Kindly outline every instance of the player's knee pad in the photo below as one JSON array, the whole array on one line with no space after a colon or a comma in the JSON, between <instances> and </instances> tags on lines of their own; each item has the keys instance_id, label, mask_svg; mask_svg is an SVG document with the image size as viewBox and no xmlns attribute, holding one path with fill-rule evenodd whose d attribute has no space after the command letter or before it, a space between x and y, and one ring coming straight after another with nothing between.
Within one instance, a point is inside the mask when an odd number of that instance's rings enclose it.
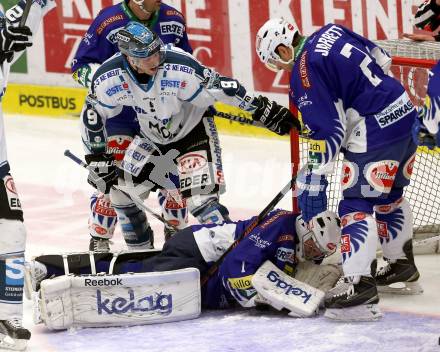
<instances>
[{"instance_id":1,"label":"player's knee pad","mask_svg":"<svg viewBox=\"0 0 440 352\"><path fill-rule=\"evenodd\" d=\"M12 317L17 317L21 318L22 310L22 306L24 278L24 253L26 237L26 231L22 221L16 220L12 220L0 219L0 282L2 283L0 286L0 320L5 319L9 319Z\"/></svg>"},{"instance_id":2,"label":"player's knee pad","mask_svg":"<svg viewBox=\"0 0 440 352\"><path fill-rule=\"evenodd\" d=\"M0 283L1 281L0 290L0 320L15 318L21 319L22 315L23 288L24 286L24 252L18 252L20 253L8 254L4 254L0 255Z\"/></svg>"},{"instance_id":3,"label":"player's knee pad","mask_svg":"<svg viewBox=\"0 0 440 352\"><path fill-rule=\"evenodd\" d=\"M196 196L193 196L187 199L188 208L192 215L197 218L200 223L205 224L213 223L220 224L226 222L230 222L229 212L227 208L221 204L219 202L218 198L211 195L200 195Z\"/></svg>"},{"instance_id":4,"label":"player's knee pad","mask_svg":"<svg viewBox=\"0 0 440 352\"><path fill-rule=\"evenodd\" d=\"M413 231L413 215L409 203L403 198L401 198L396 201L386 204L375 206L376 217L379 239L381 243L383 251L383 256L388 259L402 259L406 257L403 248L404 245L407 241L412 239Z\"/></svg>"},{"instance_id":5,"label":"player's knee pad","mask_svg":"<svg viewBox=\"0 0 440 352\"><path fill-rule=\"evenodd\" d=\"M188 211L186 201L178 190L174 191L166 190L160 190L158 193L158 197L159 203L162 208L162 214L165 219L180 230L188 226Z\"/></svg>"},{"instance_id":6,"label":"player's knee pad","mask_svg":"<svg viewBox=\"0 0 440 352\"><path fill-rule=\"evenodd\" d=\"M342 228L341 239L341 251L343 263L344 276L371 275L371 264L376 257L377 229L376 221L372 215L365 212L358 211L349 213L341 217L341 224Z\"/></svg>"},{"instance_id":7,"label":"player's knee pad","mask_svg":"<svg viewBox=\"0 0 440 352\"><path fill-rule=\"evenodd\" d=\"M115 205L114 208L118 216L124 239L129 249L146 249L153 248L154 237L153 232L148 222L144 212L133 204L124 207L120 207Z\"/></svg>"},{"instance_id":8,"label":"player's knee pad","mask_svg":"<svg viewBox=\"0 0 440 352\"><path fill-rule=\"evenodd\" d=\"M109 197L99 192L95 192L91 198L89 222L89 228L90 234L94 237L109 239L113 237L117 221L117 215L111 204Z\"/></svg>"}]
</instances>

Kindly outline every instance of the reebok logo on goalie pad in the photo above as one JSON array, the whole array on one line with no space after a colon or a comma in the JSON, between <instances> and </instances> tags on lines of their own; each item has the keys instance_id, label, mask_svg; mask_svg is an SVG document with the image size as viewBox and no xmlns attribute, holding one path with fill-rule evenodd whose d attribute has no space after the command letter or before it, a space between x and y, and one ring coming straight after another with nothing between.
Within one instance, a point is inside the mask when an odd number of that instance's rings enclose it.
<instances>
[{"instance_id":1,"label":"reebok logo on goalie pad","mask_svg":"<svg viewBox=\"0 0 440 352\"><path fill-rule=\"evenodd\" d=\"M84 284L84 286L116 286L123 285L122 279L120 278L116 278L118 279L102 279L98 280L94 279L85 279Z\"/></svg>"},{"instance_id":2,"label":"reebok logo on goalie pad","mask_svg":"<svg viewBox=\"0 0 440 352\"><path fill-rule=\"evenodd\" d=\"M127 298L111 295L111 298L107 298L103 297L104 292L98 289L96 292L97 294L97 311L99 315L108 314L143 313L144 312L155 312L164 315L168 315L172 313L173 307L171 294L166 294L158 293L136 299L134 290L129 289Z\"/></svg>"}]
</instances>

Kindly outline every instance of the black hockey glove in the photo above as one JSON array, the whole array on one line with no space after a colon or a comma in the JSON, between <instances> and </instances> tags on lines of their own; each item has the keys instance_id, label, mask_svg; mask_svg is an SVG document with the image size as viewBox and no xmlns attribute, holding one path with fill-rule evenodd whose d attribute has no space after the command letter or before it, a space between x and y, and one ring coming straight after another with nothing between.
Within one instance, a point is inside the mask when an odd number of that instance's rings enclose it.
<instances>
[{"instance_id":1,"label":"black hockey glove","mask_svg":"<svg viewBox=\"0 0 440 352\"><path fill-rule=\"evenodd\" d=\"M259 106L256 110L252 117L253 119L262 123L265 127L274 132L280 135L284 135L289 133L292 128L295 128L299 131L301 131L301 126L299 121L293 115L290 110L278 104L274 101L269 101L268 97L259 96Z\"/></svg>"},{"instance_id":2,"label":"black hockey glove","mask_svg":"<svg viewBox=\"0 0 440 352\"><path fill-rule=\"evenodd\" d=\"M19 52L24 50L32 45L29 37L33 35L31 31L28 26L20 26L16 27L9 25L4 19L1 24L0 35L0 63L2 63L6 60L7 62L11 62L13 58L15 52Z\"/></svg>"},{"instance_id":3,"label":"black hockey glove","mask_svg":"<svg viewBox=\"0 0 440 352\"><path fill-rule=\"evenodd\" d=\"M88 165L89 169L88 183L94 187L101 192L107 194L109 193L111 187L116 184L118 176L114 158L112 154L106 154L90 154L85 156L86 161Z\"/></svg>"}]
</instances>

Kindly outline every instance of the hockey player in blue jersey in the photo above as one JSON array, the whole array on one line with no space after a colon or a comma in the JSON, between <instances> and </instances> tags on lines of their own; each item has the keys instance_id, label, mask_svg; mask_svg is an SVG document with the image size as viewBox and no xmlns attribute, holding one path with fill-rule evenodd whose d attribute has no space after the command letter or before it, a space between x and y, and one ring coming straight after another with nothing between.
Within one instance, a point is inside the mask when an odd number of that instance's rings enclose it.
<instances>
[{"instance_id":1,"label":"hockey player in blue jersey","mask_svg":"<svg viewBox=\"0 0 440 352\"><path fill-rule=\"evenodd\" d=\"M142 201L158 187L168 189L178 188L187 203L188 209L200 223L221 223L228 219L228 211L219 201L219 196L224 190L224 183L220 147L217 132L208 108L218 100L239 107L252 113L255 119L260 120L271 130L280 134L288 134L294 122L289 110L261 96L257 97L250 93L234 79L223 76L198 62L192 55L170 45L165 46L157 35L138 22L130 22L117 35L120 52L102 64L94 75L89 97L96 111L94 119L100 123L119 115L124 108L131 107L136 111L140 126L140 135L135 137L128 148L120 167L118 187L126 188L126 194L113 187L110 192L111 201L117 213L127 243L135 239L137 244L153 245L153 233L144 213L140 212L128 193L137 197L138 201ZM106 193L116 181L113 159L105 157L101 163L92 159L94 171L89 177L95 185L101 184ZM168 174L178 174L179 180L176 186Z\"/></svg>"},{"instance_id":2,"label":"hockey player in blue jersey","mask_svg":"<svg viewBox=\"0 0 440 352\"><path fill-rule=\"evenodd\" d=\"M330 24L323 27L309 37L303 37L295 26L281 19L271 19L258 30L256 45L257 54L263 63L291 72L290 81L290 98L300 111L309 138L320 141L323 147L320 153L310 153L309 163L299 173L297 181L299 206L306 222L327 208L327 174L332 172L333 162L341 151L344 156L341 184L343 197L338 209L342 224L341 250L343 261L344 279L328 294L325 302L327 318L341 320L374 320L380 317L378 289L385 292L420 293L421 289L417 282L419 274L414 263L412 247L412 214L410 206L403 196L403 188L409 184L417 146L412 142L411 129L417 114L406 92L399 82L387 74L391 61L390 57L373 43L342 26ZM384 256L388 264L376 273L376 243L379 236ZM393 289L389 285L402 281L404 289Z\"/></svg>"},{"instance_id":3,"label":"hockey player in blue jersey","mask_svg":"<svg viewBox=\"0 0 440 352\"><path fill-rule=\"evenodd\" d=\"M183 15L175 9L157 0L125 0L120 3L103 9L91 24L79 46L72 63L73 78L84 87L89 88L91 79L94 73L103 62L119 51L117 46L116 33L130 21L137 21L144 24L157 33L164 43L170 43L192 54L192 49L189 43ZM82 128L82 138L89 161L99 158L106 154L112 154L117 163L121 161L127 147L139 130L139 126L135 111L129 107L124 108L120 114L107 121L104 126L94 120L95 113L90 104L85 103L81 114ZM89 229L91 237L89 249L96 251L109 251L109 241L113 236L117 220L117 216L111 205L107 195L97 191L92 195L91 200L89 222ZM184 228L187 224L187 210L184 202L179 201L180 193L172 194L160 189L158 195L164 217L178 228ZM169 227L165 226L165 234L168 238L174 231ZM139 244L129 240L128 247L134 245L138 248Z\"/></svg>"},{"instance_id":4,"label":"hockey player in blue jersey","mask_svg":"<svg viewBox=\"0 0 440 352\"><path fill-rule=\"evenodd\" d=\"M319 267L315 264L298 265L307 261L321 263L324 258L334 253L340 238L340 222L335 213L327 211L312 220L311 230L300 216L284 210L276 210L267 215L256 228L245 237L226 255L217 272L210 278L202 289L202 307L212 309L230 308L235 306L254 307L260 300L259 293L252 284L252 277L267 260L288 276L294 276L301 281L323 290L329 289L336 281L341 273L336 265L327 265ZM70 254L65 261L62 255L44 255L34 258L28 267L27 277L29 286L36 290L40 290L40 283L44 280L62 275L67 272L71 274L112 273L116 275L123 273L161 272L193 267L198 269L202 277L208 270L256 218L217 225L194 225L180 231L166 243L161 253L154 252L98 253L94 254L94 264L91 264L89 254Z\"/></svg>"}]
</instances>

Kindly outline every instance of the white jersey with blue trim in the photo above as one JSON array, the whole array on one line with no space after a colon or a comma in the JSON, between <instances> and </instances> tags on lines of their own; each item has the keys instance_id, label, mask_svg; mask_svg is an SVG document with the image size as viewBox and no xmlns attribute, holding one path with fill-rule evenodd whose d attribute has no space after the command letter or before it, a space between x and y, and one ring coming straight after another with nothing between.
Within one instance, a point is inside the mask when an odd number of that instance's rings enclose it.
<instances>
[{"instance_id":1,"label":"white jersey with blue trim","mask_svg":"<svg viewBox=\"0 0 440 352\"><path fill-rule=\"evenodd\" d=\"M389 55L372 42L339 25L330 24L325 26L308 38L293 68L291 78L291 98L301 113L305 125L309 130L311 138L319 141L319 153L314 153L313 167L315 173L320 174L331 172L330 162L336 158L340 150L356 153L365 153L382 148L410 136L412 126L416 117L415 108L401 83L388 74L391 61Z\"/></svg>"},{"instance_id":2,"label":"white jersey with blue trim","mask_svg":"<svg viewBox=\"0 0 440 352\"><path fill-rule=\"evenodd\" d=\"M104 119L116 116L121 112L123 106L131 106L136 110L142 134L153 142L160 144L168 144L182 139L199 123L208 107L219 101L235 106L252 113L257 107L256 97L250 93L235 80L221 75L197 61L192 55L168 44L165 48L165 60L156 73L144 84L139 82L125 56L119 53L113 56L102 64L93 77L90 96L91 101L95 100L95 108L100 118Z\"/></svg>"},{"instance_id":3,"label":"white jersey with blue trim","mask_svg":"<svg viewBox=\"0 0 440 352\"><path fill-rule=\"evenodd\" d=\"M26 24L34 35L37 31L43 17L48 12L56 6L55 1L50 1L44 2L38 1L34 1L30 9L26 23ZM1 105L0 108L0 177L9 172L9 167L7 159L7 155L5 133L3 115ZM11 65L19 58L24 51L14 54L13 61L10 63L6 61L0 66L0 84L1 88L0 99L2 100L5 93ZM19 3L6 11L7 24L17 25L20 21L23 10L25 7L25 1L20 1Z\"/></svg>"}]
</instances>

